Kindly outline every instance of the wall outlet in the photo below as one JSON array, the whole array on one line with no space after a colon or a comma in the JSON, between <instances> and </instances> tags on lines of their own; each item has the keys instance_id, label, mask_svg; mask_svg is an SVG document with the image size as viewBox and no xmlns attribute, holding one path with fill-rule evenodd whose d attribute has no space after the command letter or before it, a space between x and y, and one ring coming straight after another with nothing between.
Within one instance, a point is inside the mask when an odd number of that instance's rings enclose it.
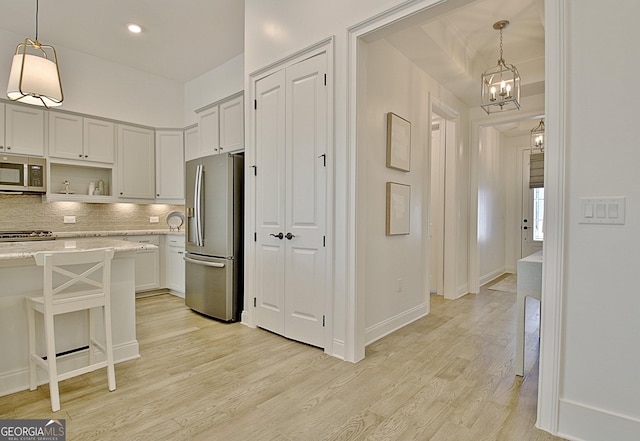
<instances>
[{"instance_id":1,"label":"wall outlet","mask_svg":"<svg viewBox=\"0 0 640 441\"><path fill-rule=\"evenodd\" d=\"M64 216L63 221L63 223L68 224L76 223L76 216Z\"/></svg>"},{"instance_id":2,"label":"wall outlet","mask_svg":"<svg viewBox=\"0 0 640 441\"><path fill-rule=\"evenodd\" d=\"M152 223L158 223L159 221L159 216L150 216L149 220L151 224Z\"/></svg>"}]
</instances>

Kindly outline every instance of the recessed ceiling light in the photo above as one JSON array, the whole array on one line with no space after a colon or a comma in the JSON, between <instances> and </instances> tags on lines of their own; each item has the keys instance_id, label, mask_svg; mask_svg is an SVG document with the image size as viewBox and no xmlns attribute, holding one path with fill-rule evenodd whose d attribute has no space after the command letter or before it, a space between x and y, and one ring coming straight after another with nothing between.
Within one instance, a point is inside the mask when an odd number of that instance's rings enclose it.
<instances>
[{"instance_id":1,"label":"recessed ceiling light","mask_svg":"<svg viewBox=\"0 0 640 441\"><path fill-rule=\"evenodd\" d=\"M142 28L138 25L134 23L130 23L127 27L130 32L135 33L140 33L142 30Z\"/></svg>"}]
</instances>

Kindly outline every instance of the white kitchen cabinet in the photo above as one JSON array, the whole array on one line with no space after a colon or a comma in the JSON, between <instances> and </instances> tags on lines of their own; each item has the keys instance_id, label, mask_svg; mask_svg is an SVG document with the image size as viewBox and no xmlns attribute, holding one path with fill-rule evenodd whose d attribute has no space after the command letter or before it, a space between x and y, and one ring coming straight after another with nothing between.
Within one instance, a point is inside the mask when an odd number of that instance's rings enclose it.
<instances>
[{"instance_id":1,"label":"white kitchen cabinet","mask_svg":"<svg viewBox=\"0 0 640 441\"><path fill-rule=\"evenodd\" d=\"M115 159L115 126L112 122L85 117L83 120L83 142L85 158L91 161L105 163L113 164Z\"/></svg>"},{"instance_id":2,"label":"white kitchen cabinet","mask_svg":"<svg viewBox=\"0 0 640 441\"><path fill-rule=\"evenodd\" d=\"M240 93L197 110L199 121L197 128L198 138L198 144L191 143L187 150L187 160L210 155L240 151L244 149L244 107L243 94ZM190 137L196 132L189 132Z\"/></svg>"},{"instance_id":3,"label":"white kitchen cabinet","mask_svg":"<svg viewBox=\"0 0 640 441\"><path fill-rule=\"evenodd\" d=\"M117 124L117 146L118 194L120 198L144 199L155 200L155 162L154 131L146 128Z\"/></svg>"},{"instance_id":4,"label":"white kitchen cabinet","mask_svg":"<svg viewBox=\"0 0 640 441\"><path fill-rule=\"evenodd\" d=\"M44 156L45 150L45 116L43 110L30 106L7 104L3 105L4 111L4 117L0 123L4 126L4 135L0 140L0 152L29 155L38 156Z\"/></svg>"},{"instance_id":5,"label":"white kitchen cabinet","mask_svg":"<svg viewBox=\"0 0 640 441\"><path fill-rule=\"evenodd\" d=\"M156 200L179 202L184 202L184 165L183 130L157 130L156 135Z\"/></svg>"},{"instance_id":6,"label":"white kitchen cabinet","mask_svg":"<svg viewBox=\"0 0 640 441\"><path fill-rule=\"evenodd\" d=\"M219 119L220 123L219 134L220 139L219 148L219 153L227 153L244 150L244 107L243 94L219 104Z\"/></svg>"},{"instance_id":7,"label":"white kitchen cabinet","mask_svg":"<svg viewBox=\"0 0 640 441\"><path fill-rule=\"evenodd\" d=\"M198 157L206 156L219 153L219 108L217 105L213 105L202 110L198 113L199 119L199 153Z\"/></svg>"},{"instance_id":8,"label":"white kitchen cabinet","mask_svg":"<svg viewBox=\"0 0 640 441\"><path fill-rule=\"evenodd\" d=\"M199 157L199 130L197 125L184 129L184 140L185 162Z\"/></svg>"},{"instance_id":9,"label":"white kitchen cabinet","mask_svg":"<svg viewBox=\"0 0 640 441\"><path fill-rule=\"evenodd\" d=\"M57 112L49 111L49 157L56 158L113 164L115 155L115 143L114 124L106 121Z\"/></svg>"},{"instance_id":10,"label":"white kitchen cabinet","mask_svg":"<svg viewBox=\"0 0 640 441\"><path fill-rule=\"evenodd\" d=\"M140 250L136 251L135 262L135 288L136 292L156 289L160 288L160 248L152 250ZM156 235L144 235L142 236L124 236L124 240L133 242L146 243L150 243L160 247L160 236Z\"/></svg>"},{"instance_id":11,"label":"white kitchen cabinet","mask_svg":"<svg viewBox=\"0 0 640 441\"><path fill-rule=\"evenodd\" d=\"M166 287L172 291L175 294L181 297L184 297L185 287L185 266L184 259L185 243L184 236L180 235L173 235L171 234L166 236L166 260L165 277Z\"/></svg>"},{"instance_id":12,"label":"white kitchen cabinet","mask_svg":"<svg viewBox=\"0 0 640 441\"><path fill-rule=\"evenodd\" d=\"M85 158L83 146L83 121L82 117L64 113L49 112L49 156L57 158L80 160Z\"/></svg>"}]
</instances>

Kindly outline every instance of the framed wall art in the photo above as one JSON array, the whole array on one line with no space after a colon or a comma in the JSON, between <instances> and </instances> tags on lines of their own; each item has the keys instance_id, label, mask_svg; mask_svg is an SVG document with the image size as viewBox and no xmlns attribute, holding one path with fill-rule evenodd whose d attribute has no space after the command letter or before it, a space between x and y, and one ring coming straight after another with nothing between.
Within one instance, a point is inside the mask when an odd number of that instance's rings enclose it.
<instances>
[{"instance_id":1,"label":"framed wall art","mask_svg":"<svg viewBox=\"0 0 640 441\"><path fill-rule=\"evenodd\" d=\"M397 235L406 235L410 234L410 186L408 185L391 182L386 182L386 236Z\"/></svg>"},{"instance_id":2,"label":"framed wall art","mask_svg":"<svg viewBox=\"0 0 640 441\"><path fill-rule=\"evenodd\" d=\"M386 165L387 167L404 171L410 171L411 137L411 123L397 115L391 112L387 113L387 152Z\"/></svg>"}]
</instances>

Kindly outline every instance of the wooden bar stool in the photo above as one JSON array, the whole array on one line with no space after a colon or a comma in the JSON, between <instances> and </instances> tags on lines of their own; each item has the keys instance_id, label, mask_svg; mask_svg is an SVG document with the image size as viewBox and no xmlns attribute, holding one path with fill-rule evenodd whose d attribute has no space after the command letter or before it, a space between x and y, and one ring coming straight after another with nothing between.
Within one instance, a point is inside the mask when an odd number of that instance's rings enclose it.
<instances>
[{"instance_id":1,"label":"wooden bar stool","mask_svg":"<svg viewBox=\"0 0 640 441\"><path fill-rule=\"evenodd\" d=\"M35 253L36 265L44 267L43 296L26 298L28 319L29 339L29 373L30 389L34 391L37 387L36 367L41 365L48 373L52 411L60 411L60 404L58 382L66 379L102 368L107 366L108 389L112 391L116 389L112 342L110 298L111 264L114 253L114 249L97 249L84 251L44 252ZM54 316L83 310L89 310L89 342L88 347L89 365L62 373L58 373L54 325ZM35 310L43 315L46 356L37 355L36 348ZM104 344L96 340L95 331L96 311L102 309L105 335ZM106 355L106 360L96 361L96 348Z\"/></svg>"}]
</instances>

